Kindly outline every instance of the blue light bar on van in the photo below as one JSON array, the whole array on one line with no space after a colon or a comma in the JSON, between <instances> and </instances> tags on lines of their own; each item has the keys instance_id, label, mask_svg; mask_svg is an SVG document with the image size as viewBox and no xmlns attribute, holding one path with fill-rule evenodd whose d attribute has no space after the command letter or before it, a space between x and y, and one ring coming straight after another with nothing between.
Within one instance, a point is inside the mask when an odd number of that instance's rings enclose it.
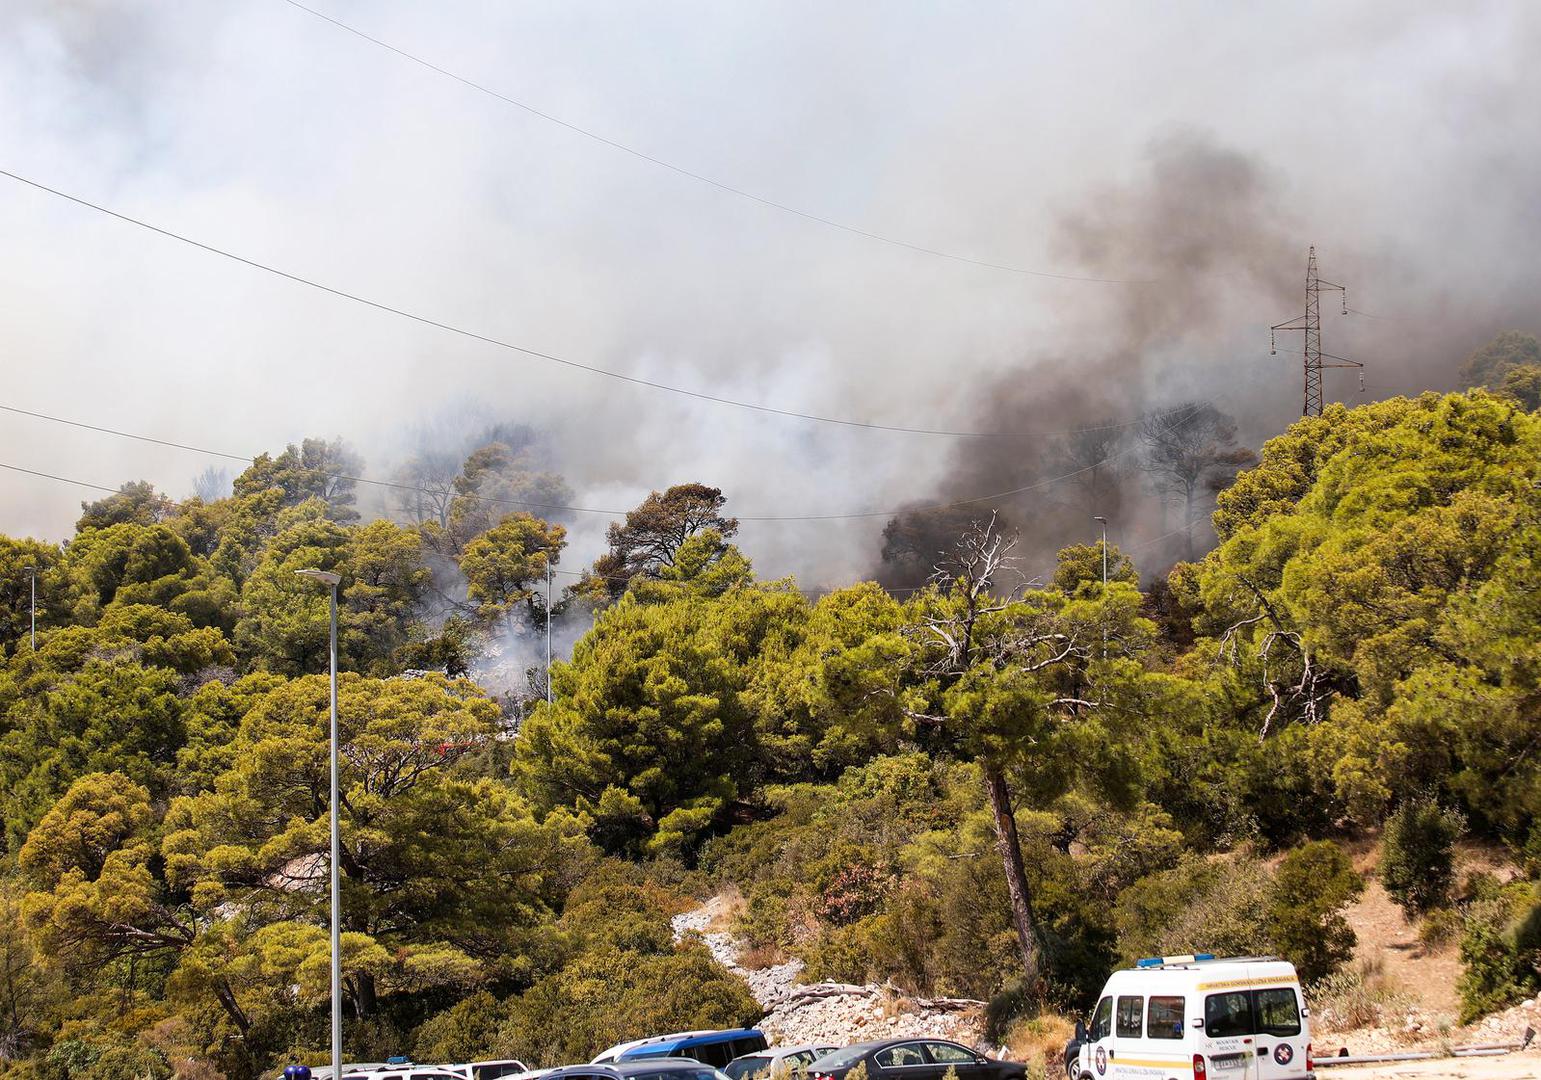
<instances>
[{"instance_id":1,"label":"blue light bar on van","mask_svg":"<svg viewBox=\"0 0 1541 1080\"><path fill-rule=\"evenodd\" d=\"M1213 960L1215 959L1214 954L1204 953L1186 955L1148 958L1144 958L1137 961L1136 967L1142 969L1160 967L1166 965L1182 964Z\"/></svg>"}]
</instances>

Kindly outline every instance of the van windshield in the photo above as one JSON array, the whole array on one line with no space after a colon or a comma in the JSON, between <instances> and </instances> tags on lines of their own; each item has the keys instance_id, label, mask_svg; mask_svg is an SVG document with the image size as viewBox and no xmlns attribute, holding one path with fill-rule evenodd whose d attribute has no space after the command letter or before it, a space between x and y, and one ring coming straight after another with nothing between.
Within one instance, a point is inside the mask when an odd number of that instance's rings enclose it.
<instances>
[{"instance_id":1,"label":"van windshield","mask_svg":"<svg viewBox=\"0 0 1541 1080\"><path fill-rule=\"evenodd\" d=\"M1104 997L1099 1002L1095 1011L1091 1027L1090 1037L1092 1041L1098 1041L1107 1037L1111 1034L1112 1026L1112 997Z\"/></svg>"}]
</instances>

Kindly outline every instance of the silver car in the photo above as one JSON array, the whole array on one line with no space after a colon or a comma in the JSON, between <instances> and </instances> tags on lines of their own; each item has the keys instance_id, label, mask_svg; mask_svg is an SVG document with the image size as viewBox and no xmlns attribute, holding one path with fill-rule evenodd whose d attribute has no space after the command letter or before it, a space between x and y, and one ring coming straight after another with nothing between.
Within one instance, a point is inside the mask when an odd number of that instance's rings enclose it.
<instances>
[{"instance_id":1,"label":"silver car","mask_svg":"<svg viewBox=\"0 0 1541 1080\"><path fill-rule=\"evenodd\" d=\"M808 1065L816 1059L834 1052L838 1047L826 1045L801 1045L785 1047L776 1047L738 1057L721 1070L732 1080L750 1080L761 1076L777 1080L786 1080L806 1073Z\"/></svg>"}]
</instances>

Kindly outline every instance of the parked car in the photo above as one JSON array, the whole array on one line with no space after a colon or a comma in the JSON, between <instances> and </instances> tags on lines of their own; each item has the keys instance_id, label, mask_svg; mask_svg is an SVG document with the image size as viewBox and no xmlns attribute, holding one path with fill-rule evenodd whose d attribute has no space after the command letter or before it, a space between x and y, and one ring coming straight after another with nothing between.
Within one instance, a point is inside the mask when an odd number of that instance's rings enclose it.
<instances>
[{"instance_id":1,"label":"parked car","mask_svg":"<svg viewBox=\"0 0 1541 1080\"><path fill-rule=\"evenodd\" d=\"M893 1039L852 1045L817 1059L808 1066L808 1080L842 1080L859 1064L865 1064L867 1078L873 1080L941 1080L949 1068L955 1069L958 1080L1026 1080L1026 1067L1019 1063L990 1059L959 1043L937 1039Z\"/></svg>"},{"instance_id":2,"label":"parked car","mask_svg":"<svg viewBox=\"0 0 1541 1080\"><path fill-rule=\"evenodd\" d=\"M453 1065L441 1065L437 1066L416 1064L403 1057L380 1063L346 1063L342 1065L340 1074L341 1080L468 1080L463 1066ZM311 1068L312 1080L331 1080L332 1072L329 1065Z\"/></svg>"},{"instance_id":3,"label":"parked car","mask_svg":"<svg viewBox=\"0 0 1541 1080\"><path fill-rule=\"evenodd\" d=\"M799 1046L778 1047L743 1055L730 1061L721 1071L731 1080L750 1080L761 1075L778 1080L807 1072L808 1066L816 1059L835 1052L839 1048L832 1046L803 1045Z\"/></svg>"},{"instance_id":4,"label":"parked car","mask_svg":"<svg viewBox=\"0 0 1541 1080\"><path fill-rule=\"evenodd\" d=\"M593 1059L594 1064L668 1057L693 1059L703 1064L719 1069L737 1057L765 1050L769 1044L763 1033L755 1029L728 1029L682 1032L623 1043L605 1050Z\"/></svg>"},{"instance_id":5,"label":"parked car","mask_svg":"<svg viewBox=\"0 0 1541 1080\"><path fill-rule=\"evenodd\" d=\"M378 1070L385 1070L393 1067L391 1062L359 1062L357 1063L342 1063L340 1075L343 1080L356 1080ZM311 1066L311 1074L312 1080L333 1080L331 1066Z\"/></svg>"},{"instance_id":6,"label":"parked car","mask_svg":"<svg viewBox=\"0 0 1541 1080\"><path fill-rule=\"evenodd\" d=\"M565 1066L548 1072L541 1080L727 1080L722 1072L711 1066L690 1058L669 1057L652 1059Z\"/></svg>"},{"instance_id":7,"label":"parked car","mask_svg":"<svg viewBox=\"0 0 1541 1080\"><path fill-rule=\"evenodd\" d=\"M499 1059L449 1065L444 1067L460 1075L466 1080L501 1080L530 1074L531 1070L522 1062L516 1059Z\"/></svg>"}]
</instances>

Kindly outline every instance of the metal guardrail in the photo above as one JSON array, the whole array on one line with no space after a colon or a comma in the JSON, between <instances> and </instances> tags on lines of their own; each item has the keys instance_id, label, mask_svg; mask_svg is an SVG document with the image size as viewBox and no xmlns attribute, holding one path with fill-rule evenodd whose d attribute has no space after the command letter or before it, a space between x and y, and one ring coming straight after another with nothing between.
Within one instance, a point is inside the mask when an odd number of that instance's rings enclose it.
<instances>
[{"instance_id":1,"label":"metal guardrail","mask_svg":"<svg viewBox=\"0 0 1541 1080\"><path fill-rule=\"evenodd\" d=\"M1341 1066L1383 1064L1457 1057L1499 1056L1528 1048L1537 1032L1527 1025L1520 1042L1473 1044L1452 1048L1447 1051L1418 1051L1390 1054L1362 1055L1349 1055L1316 1058L1313 1063L1317 1069Z\"/></svg>"}]
</instances>

